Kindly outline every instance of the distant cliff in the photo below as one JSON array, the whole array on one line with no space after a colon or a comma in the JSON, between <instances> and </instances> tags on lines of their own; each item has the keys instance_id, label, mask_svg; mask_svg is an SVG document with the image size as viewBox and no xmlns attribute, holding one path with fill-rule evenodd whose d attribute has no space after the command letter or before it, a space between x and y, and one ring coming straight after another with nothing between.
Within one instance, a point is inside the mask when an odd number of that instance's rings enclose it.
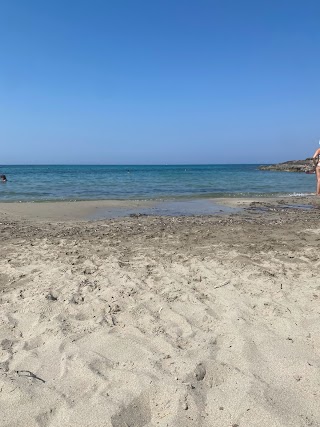
<instances>
[{"instance_id":1,"label":"distant cliff","mask_svg":"<svg viewBox=\"0 0 320 427\"><path fill-rule=\"evenodd\" d=\"M313 169L313 163L312 158L308 158L304 160L294 160L281 163L277 164L267 165L263 165L259 166L260 171L261 170L281 171L290 172L305 172L309 171Z\"/></svg>"}]
</instances>

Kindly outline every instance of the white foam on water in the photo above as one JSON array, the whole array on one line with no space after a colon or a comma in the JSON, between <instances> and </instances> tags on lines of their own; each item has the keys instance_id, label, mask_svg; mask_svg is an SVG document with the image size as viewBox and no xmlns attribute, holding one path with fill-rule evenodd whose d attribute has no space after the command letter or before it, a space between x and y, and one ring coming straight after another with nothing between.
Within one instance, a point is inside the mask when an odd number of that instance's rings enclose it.
<instances>
[{"instance_id":1,"label":"white foam on water","mask_svg":"<svg viewBox=\"0 0 320 427\"><path fill-rule=\"evenodd\" d=\"M312 196L315 194L313 193L293 193L288 195L290 196L288 197L299 197Z\"/></svg>"}]
</instances>

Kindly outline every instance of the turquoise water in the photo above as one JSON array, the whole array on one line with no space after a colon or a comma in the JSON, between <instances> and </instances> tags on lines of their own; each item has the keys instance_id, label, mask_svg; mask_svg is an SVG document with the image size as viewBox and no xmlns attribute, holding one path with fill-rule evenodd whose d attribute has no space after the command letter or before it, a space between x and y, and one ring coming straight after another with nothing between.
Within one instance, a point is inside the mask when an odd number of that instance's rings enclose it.
<instances>
[{"instance_id":1,"label":"turquoise water","mask_svg":"<svg viewBox=\"0 0 320 427\"><path fill-rule=\"evenodd\" d=\"M124 199L140 200L186 199L195 198L268 196L309 194L315 192L315 176L302 173L294 173L263 171L257 169L258 165L206 165L152 166L64 166L0 166L0 174L6 174L9 181L5 184L0 184L0 201L50 201L73 200Z\"/></svg>"}]
</instances>

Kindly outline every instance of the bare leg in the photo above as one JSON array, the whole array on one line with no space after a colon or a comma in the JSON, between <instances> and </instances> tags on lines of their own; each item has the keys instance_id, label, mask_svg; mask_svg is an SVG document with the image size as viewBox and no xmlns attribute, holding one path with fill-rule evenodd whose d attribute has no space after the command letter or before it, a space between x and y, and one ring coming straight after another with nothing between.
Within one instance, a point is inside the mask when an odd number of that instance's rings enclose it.
<instances>
[{"instance_id":1,"label":"bare leg","mask_svg":"<svg viewBox=\"0 0 320 427\"><path fill-rule=\"evenodd\" d=\"M316 169L317 186L317 190L316 193L319 197L320 195L320 166L317 166Z\"/></svg>"}]
</instances>

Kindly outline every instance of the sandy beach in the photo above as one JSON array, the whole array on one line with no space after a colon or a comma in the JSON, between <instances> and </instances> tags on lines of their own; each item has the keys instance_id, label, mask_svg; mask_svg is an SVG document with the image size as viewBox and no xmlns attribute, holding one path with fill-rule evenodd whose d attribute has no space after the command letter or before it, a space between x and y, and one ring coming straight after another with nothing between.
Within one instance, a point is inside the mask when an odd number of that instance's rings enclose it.
<instances>
[{"instance_id":1,"label":"sandy beach","mask_svg":"<svg viewBox=\"0 0 320 427\"><path fill-rule=\"evenodd\" d=\"M320 207L320 201L316 197L288 199L248 200L235 199L218 201L226 206L242 208L238 213L220 215L175 217L139 216L91 221L86 220L96 209L105 207L96 202L43 204L31 203L0 203L1 257L0 264L0 427L257 427L289 427L320 426L320 306Z\"/></svg>"}]
</instances>

